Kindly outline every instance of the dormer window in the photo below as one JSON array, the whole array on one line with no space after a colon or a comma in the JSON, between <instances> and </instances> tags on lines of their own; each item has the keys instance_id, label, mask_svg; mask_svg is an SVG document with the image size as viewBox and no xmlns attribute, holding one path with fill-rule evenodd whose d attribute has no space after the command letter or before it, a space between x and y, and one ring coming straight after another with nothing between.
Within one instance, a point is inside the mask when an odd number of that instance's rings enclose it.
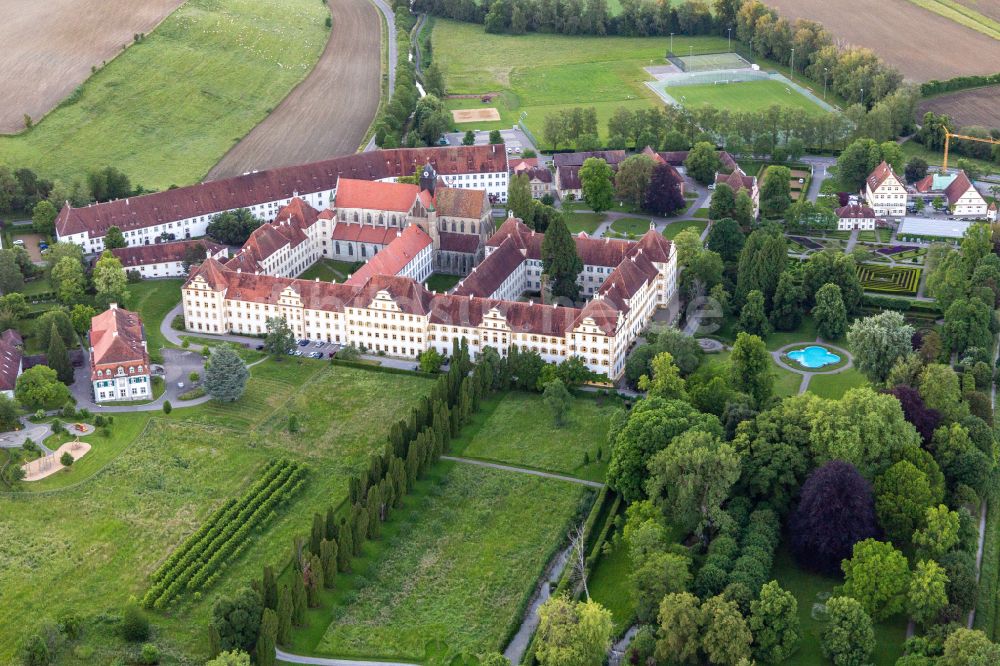
<instances>
[{"instance_id":1,"label":"dormer window","mask_svg":"<svg viewBox=\"0 0 1000 666\"><path fill-rule=\"evenodd\" d=\"M133 367L129 367L129 374L134 374L135 370L135 368Z\"/></svg>"}]
</instances>

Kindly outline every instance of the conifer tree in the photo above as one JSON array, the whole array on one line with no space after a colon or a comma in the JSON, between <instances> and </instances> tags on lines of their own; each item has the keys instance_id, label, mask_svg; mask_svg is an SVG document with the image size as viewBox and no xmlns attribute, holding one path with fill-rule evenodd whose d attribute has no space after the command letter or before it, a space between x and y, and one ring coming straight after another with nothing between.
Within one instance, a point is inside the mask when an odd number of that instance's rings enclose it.
<instances>
[{"instance_id":1,"label":"conifer tree","mask_svg":"<svg viewBox=\"0 0 1000 666\"><path fill-rule=\"evenodd\" d=\"M306 560L306 566L303 572L303 577L306 591L308 607L314 608L319 606L319 593L324 584L322 565L319 556L315 554L310 554Z\"/></svg>"},{"instance_id":2,"label":"conifer tree","mask_svg":"<svg viewBox=\"0 0 1000 666\"><path fill-rule=\"evenodd\" d=\"M579 296L579 288L577 277L583 268L583 264L577 252L576 244L561 215L556 215L544 234L542 246L543 273L548 277L552 298L565 298L575 301Z\"/></svg>"},{"instance_id":3,"label":"conifer tree","mask_svg":"<svg viewBox=\"0 0 1000 666\"><path fill-rule=\"evenodd\" d=\"M360 504L355 504L352 508L353 549L353 553L356 557L361 554L362 547L367 537L368 531L368 514L365 508Z\"/></svg>"},{"instance_id":4,"label":"conifer tree","mask_svg":"<svg viewBox=\"0 0 1000 666\"><path fill-rule=\"evenodd\" d=\"M335 510L333 506L329 506L326 512L325 523L325 539L331 541L336 538L336 525Z\"/></svg>"},{"instance_id":5,"label":"conifer tree","mask_svg":"<svg viewBox=\"0 0 1000 666\"><path fill-rule=\"evenodd\" d=\"M210 621L208 630L209 652L209 657L213 659L221 652L221 638L217 627L214 622Z\"/></svg>"},{"instance_id":6,"label":"conifer tree","mask_svg":"<svg viewBox=\"0 0 1000 666\"><path fill-rule=\"evenodd\" d=\"M418 478L419 470L418 454L415 446L411 446L407 456L405 465L406 469L407 485L408 487L412 487Z\"/></svg>"},{"instance_id":7,"label":"conifer tree","mask_svg":"<svg viewBox=\"0 0 1000 666\"><path fill-rule=\"evenodd\" d=\"M350 563L351 557L354 551L353 538L353 529L342 521L340 529L340 537L338 541L338 570L342 572L350 571Z\"/></svg>"},{"instance_id":8,"label":"conifer tree","mask_svg":"<svg viewBox=\"0 0 1000 666\"><path fill-rule=\"evenodd\" d=\"M292 594L287 586L282 586L278 595L277 615L278 619L278 628L276 640L278 644L289 645L291 638L292 612Z\"/></svg>"},{"instance_id":9,"label":"conifer tree","mask_svg":"<svg viewBox=\"0 0 1000 666\"><path fill-rule=\"evenodd\" d=\"M277 605L277 584L272 566L265 566L263 570L262 587L261 591L262 601L265 608L276 609Z\"/></svg>"},{"instance_id":10,"label":"conifer tree","mask_svg":"<svg viewBox=\"0 0 1000 666\"><path fill-rule=\"evenodd\" d=\"M57 325L53 322L51 328L49 344L47 354L47 365L55 371L59 381L68 385L73 383L74 379L74 372L63 339L59 333Z\"/></svg>"},{"instance_id":11,"label":"conifer tree","mask_svg":"<svg viewBox=\"0 0 1000 666\"><path fill-rule=\"evenodd\" d=\"M369 489L368 495L366 499L366 505L369 539L376 540L380 538L381 534L381 521L380 517L381 509L381 500L379 494L379 487L376 486Z\"/></svg>"},{"instance_id":12,"label":"conifer tree","mask_svg":"<svg viewBox=\"0 0 1000 666\"><path fill-rule=\"evenodd\" d=\"M314 513L311 533L310 550L313 554L318 554L319 552L321 542L325 536L325 525L323 517L318 513Z\"/></svg>"},{"instance_id":13,"label":"conifer tree","mask_svg":"<svg viewBox=\"0 0 1000 666\"><path fill-rule=\"evenodd\" d=\"M256 648L256 663L260 666L274 666L276 657L275 649L278 625L278 620L275 611L270 608L265 608L261 618Z\"/></svg>"},{"instance_id":14,"label":"conifer tree","mask_svg":"<svg viewBox=\"0 0 1000 666\"><path fill-rule=\"evenodd\" d=\"M307 606L306 591L303 576L301 571L296 569L294 572L291 590L291 604L292 610L291 617L291 621L294 626L303 626L305 622L305 615Z\"/></svg>"},{"instance_id":15,"label":"conifer tree","mask_svg":"<svg viewBox=\"0 0 1000 666\"><path fill-rule=\"evenodd\" d=\"M337 542L325 540L321 543L320 552L321 550L320 558L323 574L325 587L331 590L334 586L337 570Z\"/></svg>"}]
</instances>

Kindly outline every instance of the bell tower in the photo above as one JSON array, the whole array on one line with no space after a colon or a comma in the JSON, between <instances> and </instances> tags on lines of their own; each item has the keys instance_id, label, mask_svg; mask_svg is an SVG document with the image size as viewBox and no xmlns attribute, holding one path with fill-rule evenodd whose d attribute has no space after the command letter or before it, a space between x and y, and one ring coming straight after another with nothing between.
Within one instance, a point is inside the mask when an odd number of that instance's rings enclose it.
<instances>
[{"instance_id":1,"label":"bell tower","mask_svg":"<svg viewBox=\"0 0 1000 666\"><path fill-rule=\"evenodd\" d=\"M421 170L419 177L419 185L421 190L430 192L429 193L433 196L435 189L437 177L436 172L430 163L426 163Z\"/></svg>"}]
</instances>

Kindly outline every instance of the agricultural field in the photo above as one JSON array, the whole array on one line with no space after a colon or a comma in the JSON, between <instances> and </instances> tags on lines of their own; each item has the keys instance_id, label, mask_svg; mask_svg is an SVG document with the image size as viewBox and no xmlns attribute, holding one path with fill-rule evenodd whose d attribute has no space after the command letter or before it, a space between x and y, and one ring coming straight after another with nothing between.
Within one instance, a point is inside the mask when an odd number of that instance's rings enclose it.
<instances>
[{"instance_id":1,"label":"agricultural field","mask_svg":"<svg viewBox=\"0 0 1000 666\"><path fill-rule=\"evenodd\" d=\"M137 33L149 33L168 15L182 4L184 0L152 0L138 4L127 0L55 0L44 3L16 0L5 10L5 19L0 26L0 43L5 44L0 56L0 71L6 72L0 84L0 134L13 134L25 129L24 116L30 116L35 123L67 97L92 74L92 69L119 56L124 45L131 44Z\"/></svg>"},{"instance_id":2,"label":"agricultural field","mask_svg":"<svg viewBox=\"0 0 1000 666\"><path fill-rule=\"evenodd\" d=\"M652 62L663 63L668 39L547 35L534 33L520 36L486 34L482 26L438 18L435 22L432 38L434 59L444 71L447 89L450 94L470 94L501 93L487 104L500 110L501 120L495 123L477 123L475 129L509 127L516 123L521 113L526 113L524 123L539 137L545 117L576 106L593 107L597 110L599 130L606 133L607 120L620 105L634 110L662 103L643 83L650 78L643 68ZM674 37L674 48L680 52L692 46L699 50L727 48L725 37ZM448 99L446 106L450 109L473 108L483 105L479 99Z\"/></svg>"},{"instance_id":3,"label":"agricultural field","mask_svg":"<svg viewBox=\"0 0 1000 666\"><path fill-rule=\"evenodd\" d=\"M775 8L787 19L803 18L819 21L839 40L872 49L888 62L896 67L910 80L922 82L934 79L943 80L963 75L995 73L1000 56L1000 41L952 21L948 18L916 6L909 0L883 0L877 4L877 15L873 14L872 3L868 0L842 0L836 3L825 0L767 0L766 4ZM948 44L947 48L927 48L932 44Z\"/></svg>"},{"instance_id":4,"label":"agricultural field","mask_svg":"<svg viewBox=\"0 0 1000 666\"><path fill-rule=\"evenodd\" d=\"M826 111L813 102L781 82L772 80L755 81L720 84L713 83L667 88L667 92L685 106L695 108L706 106L728 109L733 112L761 112L775 105L800 109L811 115L824 115Z\"/></svg>"},{"instance_id":5,"label":"agricultural field","mask_svg":"<svg viewBox=\"0 0 1000 666\"><path fill-rule=\"evenodd\" d=\"M961 127L973 125L1000 129L1000 106L997 102L1000 97L1000 86L990 86L942 94L923 100L918 104L917 116L919 120L928 110L938 114L946 114L952 117L956 126Z\"/></svg>"},{"instance_id":6,"label":"agricultural field","mask_svg":"<svg viewBox=\"0 0 1000 666\"><path fill-rule=\"evenodd\" d=\"M920 282L921 268L899 267L892 267L869 264L863 264L858 266L857 272L862 288L867 291L884 293L905 296L911 296L916 294Z\"/></svg>"},{"instance_id":7,"label":"agricultural field","mask_svg":"<svg viewBox=\"0 0 1000 666\"><path fill-rule=\"evenodd\" d=\"M538 578L556 550L571 521L588 506L593 493L576 484L442 460L408 497L386 524L380 541L366 543L362 558L352 561L353 574L338 578L338 588L326 594L322 610L308 614L309 629L293 636L296 651L339 656L394 658L422 661L426 654L475 654L502 649L522 619L522 610L533 592Z\"/></svg>"},{"instance_id":8,"label":"agricultural field","mask_svg":"<svg viewBox=\"0 0 1000 666\"><path fill-rule=\"evenodd\" d=\"M312 69L329 35L323 23L328 9L314 0L189 0L140 43L131 47L90 78L70 103L59 107L30 131L17 136L0 138L0 163L33 168L42 176L69 181L84 177L87 170L112 164L130 176L132 184L162 190L173 184L184 185L199 181L222 156L268 114Z\"/></svg>"},{"instance_id":9,"label":"agricultural field","mask_svg":"<svg viewBox=\"0 0 1000 666\"><path fill-rule=\"evenodd\" d=\"M917 6L940 15L952 21L1000 41L1000 22L976 10L976 1L971 2L967 0L963 3L956 0L909 0Z\"/></svg>"},{"instance_id":10,"label":"agricultural field","mask_svg":"<svg viewBox=\"0 0 1000 666\"><path fill-rule=\"evenodd\" d=\"M208 174L208 180L238 175L247 171L306 163L356 152L372 121L379 105L381 90L381 37L384 30L382 16L370 0L342 0L326 3L332 16L332 26L326 46L311 73L258 125L222 158ZM351 99L349 104L330 103L341 99Z\"/></svg>"},{"instance_id":11,"label":"agricultural field","mask_svg":"<svg viewBox=\"0 0 1000 666\"><path fill-rule=\"evenodd\" d=\"M473 422L451 446L456 455L498 462L563 474L603 482L610 453L606 444L607 431L611 416L621 403L613 399L598 399L591 393L575 398L562 426L556 426L551 415L540 402L538 394L512 392L489 399L474 417ZM601 459L597 460L598 449L603 449ZM590 461L584 464L585 453Z\"/></svg>"},{"instance_id":12,"label":"agricultural field","mask_svg":"<svg viewBox=\"0 0 1000 666\"><path fill-rule=\"evenodd\" d=\"M254 367L246 396L235 404L176 408L171 415L118 414L110 438L92 436L93 451L69 470L27 487L21 496L0 495L0 599L0 622L11 628L25 618L54 619L61 610L72 609L89 619L104 613L116 614L131 594L141 598L149 587L152 571L226 499L239 497L259 476L267 461L281 456L308 467L306 486L284 505L203 597L185 597L152 618L158 644L173 662L203 659L206 621L216 594L231 591L259 572L262 562L283 565L292 537L306 531L312 512L323 510L346 494L347 477L365 465L369 452L381 446L391 421L430 388L430 381L418 377L390 375L319 364L269 361ZM94 663L112 663L124 652L119 641L96 631L84 635L81 647L94 654ZM21 635L17 631L0 632L0 663L10 663ZM299 433L287 432L288 414L298 415Z\"/></svg>"}]
</instances>

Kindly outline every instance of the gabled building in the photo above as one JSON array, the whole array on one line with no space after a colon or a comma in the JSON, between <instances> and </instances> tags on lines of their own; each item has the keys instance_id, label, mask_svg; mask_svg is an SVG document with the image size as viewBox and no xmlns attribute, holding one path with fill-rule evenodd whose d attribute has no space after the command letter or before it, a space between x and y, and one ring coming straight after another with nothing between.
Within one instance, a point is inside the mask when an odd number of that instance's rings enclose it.
<instances>
[{"instance_id":1,"label":"gabled building","mask_svg":"<svg viewBox=\"0 0 1000 666\"><path fill-rule=\"evenodd\" d=\"M914 188L919 194L941 196L947 201L951 213L956 216L976 218L987 218L989 210L988 204L968 177L963 169L957 172L944 174L936 173L930 174L915 184Z\"/></svg>"},{"instance_id":2,"label":"gabled building","mask_svg":"<svg viewBox=\"0 0 1000 666\"><path fill-rule=\"evenodd\" d=\"M749 176L738 166L730 173L717 172L715 176L715 185L717 189L719 185L725 184L732 189L734 195L738 195L740 191L746 191L752 201L753 207L753 217L756 219L759 214L760 204L760 194L756 176Z\"/></svg>"},{"instance_id":3,"label":"gabled building","mask_svg":"<svg viewBox=\"0 0 1000 666\"><path fill-rule=\"evenodd\" d=\"M836 213L838 220L838 230L843 231L847 231L856 229L861 230L873 230L876 228L877 220L873 209L867 205L851 204L836 209Z\"/></svg>"},{"instance_id":4,"label":"gabled building","mask_svg":"<svg viewBox=\"0 0 1000 666\"><path fill-rule=\"evenodd\" d=\"M504 145L460 146L437 148L405 148L359 153L308 164L248 173L240 176L77 208L65 204L55 221L57 241L78 244L87 254L104 251L104 237L111 226L121 229L128 246L148 245L167 240L183 240L205 235L208 224L215 214L246 207L259 219L272 221L296 196L319 211L330 206L341 178L348 179L389 182L417 175L428 163L447 188L485 190L488 200L505 202L509 179L507 156Z\"/></svg>"},{"instance_id":5,"label":"gabled building","mask_svg":"<svg viewBox=\"0 0 1000 666\"><path fill-rule=\"evenodd\" d=\"M907 192L906 187L902 179L897 176L891 166L885 161L875 168L865 181L865 199L877 217L902 217L906 215Z\"/></svg>"},{"instance_id":6,"label":"gabled building","mask_svg":"<svg viewBox=\"0 0 1000 666\"><path fill-rule=\"evenodd\" d=\"M0 391L9 398L13 400L17 379L23 371L23 341L19 333L13 329L7 329L0 336Z\"/></svg>"},{"instance_id":7,"label":"gabled building","mask_svg":"<svg viewBox=\"0 0 1000 666\"><path fill-rule=\"evenodd\" d=\"M230 268L250 272L259 272L290 277L297 276L329 252L332 223L329 218L322 218L316 210L297 196L286 206L280 209L274 220L263 224L253 231L244 245L227 263Z\"/></svg>"},{"instance_id":8,"label":"gabled building","mask_svg":"<svg viewBox=\"0 0 1000 666\"><path fill-rule=\"evenodd\" d=\"M228 248L206 239L198 239L112 249L112 253L122 264L126 272L136 272L142 279L186 276L185 264L199 263L209 257L223 260L228 257Z\"/></svg>"},{"instance_id":9,"label":"gabled building","mask_svg":"<svg viewBox=\"0 0 1000 666\"><path fill-rule=\"evenodd\" d=\"M143 325L139 316L112 303L108 310L93 317L89 339L91 375L95 402L102 403L108 402L152 399L151 371ZM216 259L207 259L205 263L220 264Z\"/></svg>"},{"instance_id":10,"label":"gabled building","mask_svg":"<svg viewBox=\"0 0 1000 666\"><path fill-rule=\"evenodd\" d=\"M587 159L592 158L604 159L613 171L617 171L618 165L627 158L625 150L610 150L606 151L577 152L573 153L558 153L553 156L555 168L555 188L560 199L572 195L578 199L582 197L582 187L579 176L579 170Z\"/></svg>"}]
</instances>

